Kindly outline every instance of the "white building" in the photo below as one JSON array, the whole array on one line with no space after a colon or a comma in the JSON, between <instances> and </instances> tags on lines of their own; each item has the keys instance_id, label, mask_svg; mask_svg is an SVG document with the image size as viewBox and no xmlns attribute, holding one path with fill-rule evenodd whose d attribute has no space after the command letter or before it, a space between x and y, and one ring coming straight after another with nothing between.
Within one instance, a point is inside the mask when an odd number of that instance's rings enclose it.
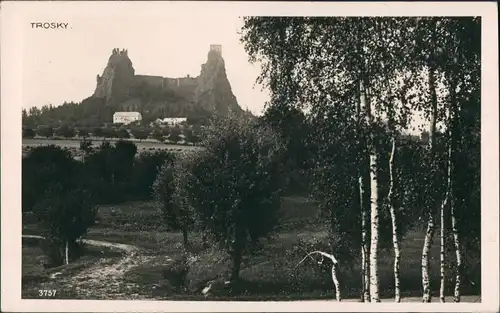
<instances>
[{"instance_id":1,"label":"white building","mask_svg":"<svg viewBox=\"0 0 500 313\"><path fill-rule=\"evenodd\" d=\"M128 124L136 121L140 121L142 119L142 115L138 112L115 112L113 116L113 123L117 123Z\"/></svg>"},{"instance_id":2,"label":"white building","mask_svg":"<svg viewBox=\"0 0 500 313\"><path fill-rule=\"evenodd\" d=\"M183 117L185 118L170 118L158 119L157 122L163 124L167 124L173 126L174 126L187 121L187 118Z\"/></svg>"}]
</instances>

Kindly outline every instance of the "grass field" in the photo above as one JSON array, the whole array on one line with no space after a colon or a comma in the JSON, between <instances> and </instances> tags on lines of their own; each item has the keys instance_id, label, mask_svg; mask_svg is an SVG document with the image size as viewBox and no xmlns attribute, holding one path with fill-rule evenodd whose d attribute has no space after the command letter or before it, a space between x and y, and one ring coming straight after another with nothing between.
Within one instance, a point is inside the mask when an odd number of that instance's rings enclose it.
<instances>
[{"instance_id":1,"label":"grass field","mask_svg":"<svg viewBox=\"0 0 500 313\"><path fill-rule=\"evenodd\" d=\"M40 139L23 139L22 144L23 148L25 147L45 145L56 145L68 148L79 148L80 144L80 139ZM158 149L197 149L200 148L195 146L189 145L180 145L164 143L159 142L155 140L143 140L141 141L133 139L126 139L135 142L139 150ZM101 138L90 138L95 146L99 146L104 140ZM106 141L113 143L117 141L117 139L106 139Z\"/></svg>"},{"instance_id":2,"label":"grass field","mask_svg":"<svg viewBox=\"0 0 500 313\"><path fill-rule=\"evenodd\" d=\"M180 233L168 231L153 204L141 202L99 207L98 224L91 228L86 238L133 245L139 249L137 254L123 257L118 264L115 256L105 258L114 264L112 273L118 273L110 279L89 279L84 269L78 274L70 271L67 275L74 275L88 282L77 285L81 288L70 296L74 298L97 299L196 299L203 300L200 290L211 280L216 280L227 273L229 262L227 255L215 249L202 250L198 234L190 234L191 250L188 254L193 258L186 273L174 271L185 254ZM316 204L304 198L286 197L282 208L283 226L273 237L264 242L264 248L251 256L244 258L241 271L241 292L232 300L275 300L330 299L334 298L329 265L320 265L308 260L296 269L297 263L304 257L306 249L327 247L327 229L318 221ZM421 288L420 258L423 241L423 231L414 231L407 235L402 244L401 285L403 297L421 297ZM344 299L359 299L360 273L359 260L345 261L340 269L340 281ZM388 299L393 296L392 250L380 253L380 275L381 297ZM471 297L465 297L463 301L478 301L480 292L480 264L470 264L463 290L463 295L475 295ZM433 294L437 297L439 286L439 238L435 237L431 253L431 273ZM28 273L39 253L32 250L23 251L23 274ZM42 284L50 283L53 288L70 288L72 280L56 278ZM37 226L26 219L23 234L39 234ZM221 290L206 299L229 299L225 291ZM102 266L93 264L93 268L87 269L89 273L103 270ZM449 281L447 294L452 295L452 281ZM118 282L113 288L107 287L111 280ZM30 297L29 291L23 289L23 296Z\"/></svg>"}]
</instances>

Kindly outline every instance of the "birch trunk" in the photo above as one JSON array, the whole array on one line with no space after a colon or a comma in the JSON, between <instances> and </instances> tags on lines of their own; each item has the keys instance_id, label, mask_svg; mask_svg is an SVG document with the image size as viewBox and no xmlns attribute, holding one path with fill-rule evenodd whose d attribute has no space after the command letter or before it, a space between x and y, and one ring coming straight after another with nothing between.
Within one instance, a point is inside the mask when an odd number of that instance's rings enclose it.
<instances>
[{"instance_id":1,"label":"birch trunk","mask_svg":"<svg viewBox=\"0 0 500 313\"><path fill-rule=\"evenodd\" d=\"M378 162L378 158L376 153L376 149L373 136L371 134L367 146L369 154L370 184L370 203L371 231L369 259L370 263L369 272L370 270L370 301L380 302L379 293L378 268L378 242L379 224L378 201L378 180L377 176ZM365 127L371 127L372 121L371 106L367 94L367 89L365 85L365 81L360 80L360 104L365 112Z\"/></svg>"},{"instance_id":2,"label":"birch trunk","mask_svg":"<svg viewBox=\"0 0 500 313\"><path fill-rule=\"evenodd\" d=\"M337 275L337 265L335 262L332 266L331 272L332 274L332 280L334 284L335 292L336 296L336 300L339 302L341 301L341 297L340 284Z\"/></svg>"},{"instance_id":3,"label":"birch trunk","mask_svg":"<svg viewBox=\"0 0 500 313\"><path fill-rule=\"evenodd\" d=\"M435 179L431 176L431 182L430 195L431 199L429 207L427 208L428 212L428 216L427 227L422 254L422 259L421 261L422 269L423 302L431 302L431 296L429 270L430 247L431 247L435 229L434 212L435 195L434 190ZM431 115L429 137L430 163L434 171L434 156L435 136L437 108L436 83L435 82L435 69L431 66L429 70L429 83L431 103Z\"/></svg>"},{"instance_id":4,"label":"birch trunk","mask_svg":"<svg viewBox=\"0 0 500 313\"><path fill-rule=\"evenodd\" d=\"M363 101L361 98L361 93L358 94L359 99L356 99L357 107L357 114L358 134L359 170L358 174L361 220L361 269L362 289L361 302L370 302L369 283L370 285L369 262L369 250L367 244L367 214L365 196L367 189L365 177L366 164L364 156L365 148L365 142L361 130L361 102Z\"/></svg>"},{"instance_id":5,"label":"birch trunk","mask_svg":"<svg viewBox=\"0 0 500 313\"><path fill-rule=\"evenodd\" d=\"M329 254L322 251L314 251L310 252L299 262L295 268L296 268L303 262L308 258L310 258L314 260L311 256L313 254L318 254L331 260L333 264L332 265L332 271L331 269L332 276L332 280L334 285L335 291L335 293L337 301L341 301L340 285L337 274L338 263L337 259L332 255L334 254Z\"/></svg>"},{"instance_id":6,"label":"birch trunk","mask_svg":"<svg viewBox=\"0 0 500 313\"><path fill-rule=\"evenodd\" d=\"M460 294L461 280L461 276L463 264L462 263L462 256L461 249L462 249L459 235L457 225L456 210L456 206L453 200L451 203L452 228L454 241L456 257L456 268L455 279L454 298L454 302L460 302L461 292Z\"/></svg>"},{"instance_id":7,"label":"birch trunk","mask_svg":"<svg viewBox=\"0 0 500 313\"><path fill-rule=\"evenodd\" d=\"M362 235L361 242L362 264L362 287L363 291L362 300L364 302L370 302L370 283L370 276L368 264L369 264L369 251L367 245L367 227L366 223L367 215L366 211L364 198L365 192L365 181L360 174L359 181L360 188L361 208L361 219Z\"/></svg>"},{"instance_id":8,"label":"birch trunk","mask_svg":"<svg viewBox=\"0 0 500 313\"><path fill-rule=\"evenodd\" d=\"M446 199L445 201L441 207L440 214L440 302L443 303L445 302L445 229L444 231L445 223L444 225L445 215ZM449 182L449 177L448 180Z\"/></svg>"},{"instance_id":9,"label":"birch trunk","mask_svg":"<svg viewBox=\"0 0 500 313\"><path fill-rule=\"evenodd\" d=\"M456 212L457 204L455 201L455 196L453 188L453 166L455 163L455 158L454 156L456 145L455 139L460 135L456 132L459 130L456 126L458 116L457 105L456 83L457 79L456 78L451 80L452 84L450 90L451 101L449 117L450 121L448 127L450 127L450 145L448 154L449 166L450 167L449 172L448 182L450 186L450 197L451 213L452 231L455 249L456 259L455 279L454 296L454 302L460 302L460 297L461 277L463 264L462 263L462 249L458 229Z\"/></svg>"},{"instance_id":10,"label":"birch trunk","mask_svg":"<svg viewBox=\"0 0 500 313\"><path fill-rule=\"evenodd\" d=\"M395 294L395 302L401 302L400 283L400 277L399 273L400 265L400 249L399 244L396 211L394 197L394 186L395 182L394 167L394 161L396 149L396 139L393 134L392 141L392 146L391 153L389 161L389 165L390 185L388 196L392 226L392 238L395 258L394 259L394 272Z\"/></svg>"},{"instance_id":11,"label":"birch trunk","mask_svg":"<svg viewBox=\"0 0 500 313\"><path fill-rule=\"evenodd\" d=\"M445 273L446 267L445 256L445 237L446 235L445 230L446 210L450 201L451 193L451 145L449 148L447 159L448 157L447 166L448 167L447 174L447 182L446 193L445 198L440 208L441 230L440 234L441 238L440 247L440 274L441 278L440 293L440 300L443 304L445 301Z\"/></svg>"},{"instance_id":12,"label":"birch trunk","mask_svg":"<svg viewBox=\"0 0 500 313\"><path fill-rule=\"evenodd\" d=\"M69 247L68 240L66 240L65 243L65 264L68 265L69 263Z\"/></svg>"},{"instance_id":13,"label":"birch trunk","mask_svg":"<svg viewBox=\"0 0 500 313\"><path fill-rule=\"evenodd\" d=\"M371 233L370 256L370 295L371 301L380 302L379 293L378 268L378 242L379 224L378 201L378 180L376 171L378 167L378 160L375 152L370 152L370 164L371 172L370 170L371 186Z\"/></svg>"}]
</instances>

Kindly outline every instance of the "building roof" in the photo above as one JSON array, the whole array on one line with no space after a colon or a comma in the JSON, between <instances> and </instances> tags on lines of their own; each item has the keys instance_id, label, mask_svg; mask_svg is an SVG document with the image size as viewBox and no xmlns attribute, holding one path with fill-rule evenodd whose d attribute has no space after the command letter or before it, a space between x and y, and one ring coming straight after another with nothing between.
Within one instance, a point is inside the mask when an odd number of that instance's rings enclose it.
<instances>
[{"instance_id":1,"label":"building roof","mask_svg":"<svg viewBox=\"0 0 500 313\"><path fill-rule=\"evenodd\" d=\"M115 112L113 116L140 116L142 115L138 112Z\"/></svg>"}]
</instances>

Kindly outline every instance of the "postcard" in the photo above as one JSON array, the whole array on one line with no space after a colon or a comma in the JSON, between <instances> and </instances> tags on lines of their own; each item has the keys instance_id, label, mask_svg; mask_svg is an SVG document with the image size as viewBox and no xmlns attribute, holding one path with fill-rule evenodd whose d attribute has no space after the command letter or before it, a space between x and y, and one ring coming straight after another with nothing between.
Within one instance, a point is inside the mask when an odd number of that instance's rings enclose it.
<instances>
[{"instance_id":1,"label":"postcard","mask_svg":"<svg viewBox=\"0 0 500 313\"><path fill-rule=\"evenodd\" d=\"M231 2L133 1L129 2L69 1L2 2L1 68L2 311L11 312L330 312L334 311L495 312L499 307L498 96L498 21L494 3L442 2Z\"/></svg>"}]
</instances>

